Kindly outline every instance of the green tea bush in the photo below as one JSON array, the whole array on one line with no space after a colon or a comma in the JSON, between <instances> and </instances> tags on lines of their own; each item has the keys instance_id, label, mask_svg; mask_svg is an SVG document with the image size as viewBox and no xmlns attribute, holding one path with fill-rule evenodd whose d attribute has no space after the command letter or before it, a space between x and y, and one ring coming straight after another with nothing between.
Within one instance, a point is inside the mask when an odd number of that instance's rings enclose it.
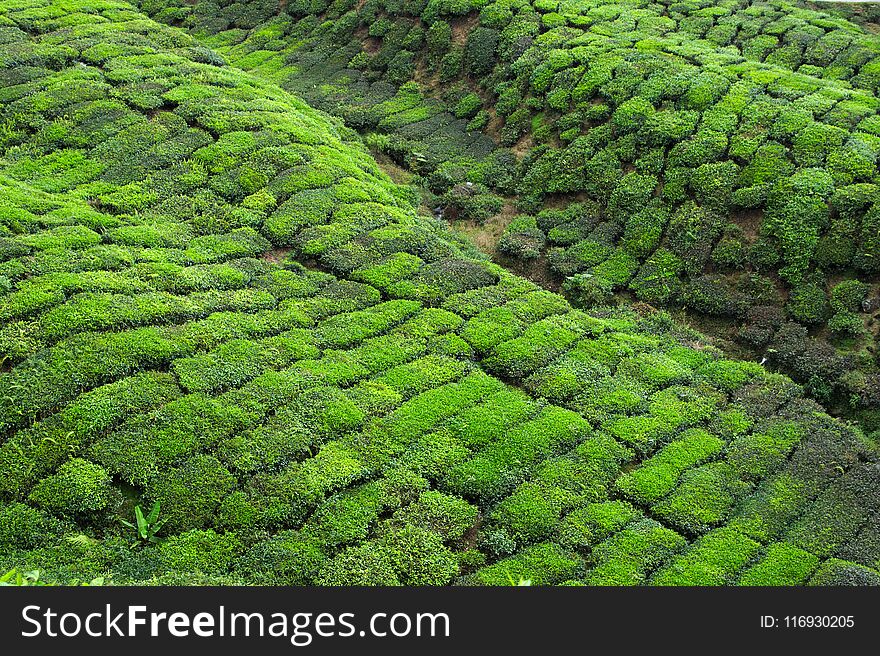
<instances>
[{"instance_id":1,"label":"green tea bush","mask_svg":"<svg viewBox=\"0 0 880 656\"><path fill-rule=\"evenodd\" d=\"M638 517L641 513L628 503L623 501L606 501L586 505L573 511L562 518L559 527L559 543L568 548L582 550L588 549L617 532Z\"/></svg>"},{"instance_id":2,"label":"green tea bush","mask_svg":"<svg viewBox=\"0 0 880 656\"><path fill-rule=\"evenodd\" d=\"M834 286L831 291L829 300L832 310L839 313L844 312L860 312L862 309L862 304L868 292L868 286L857 280L846 280Z\"/></svg>"},{"instance_id":3,"label":"green tea bush","mask_svg":"<svg viewBox=\"0 0 880 656\"><path fill-rule=\"evenodd\" d=\"M637 450L641 453L647 453L653 451L657 444L665 441L671 436L672 430L668 423L660 418L648 415L638 415L631 417L616 418L602 425L603 429L607 430L612 436ZM623 401L640 402L640 398L631 399L624 397ZM621 399L613 399L619 403Z\"/></svg>"},{"instance_id":4,"label":"green tea bush","mask_svg":"<svg viewBox=\"0 0 880 656\"><path fill-rule=\"evenodd\" d=\"M697 199L703 204L716 209L724 209L728 206L730 195L736 183L739 173L739 167L732 161L702 164L694 170L691 186Z\"/></svg>"},{"instance_id":5,"label":"green tea bush","mask_svg":"<svg viewBox=\"0 0 880 656\"><path fill-rule=\"evenodd\" d=\"M228 571L233 561L242 550L242 544L234 534L217 534L211 529L204 531L192 530L170 537L158 547L158 556L161 568L171 572L186 572L191 574L222 575Z\"/></svg>"},{"instance_id":6,"label":"green tea bush","mask_svg":"<svg viewBox=\"0 0 880 656\"><path fill-rule=\"evenodd\" d=\"M453 113L458 118L473 118L483 107L483 102L477 94L471 92L461 98L455 106Z\"/></svg>"},{"instance_id":7,"label":"green tea bush","mask_svg":"<svg viewBox=\"0 0 880 656\"><path fill-rule=\"evenodd\" d=\"M253 580L269 585L305 585L312 582L327 559L318 541L294 531L282 531L252 546L235 561L234 566L236 571Z\"/></svg>"},{"instance_id":8,"label":"green tea bush","mask_svg":"<svg viewBox=\"0 0 880 656\"><path fill-rule=\"evenodd\" d=\"M665 421L671 428L679 430L702 423L714 416L719 405L723 402L723 397L713 390L705 388L696 389L679 385L669 387L650 395L649 411L652 416L658 417Z\"/></svg>"},{"instance_id":9,"label":"green tea bush","mask_svg":"<svg viewBox=\"0 0 880 656\"><path fill-rule=\"evenodd\" d=\"M551 318L532 324L523 332L522 336L497 345L485 362L491 370L510 378L521 378L543 366L555 356L564 352L568 346L577 340L579 334L563 326L564 321Z\"/></svg>"},{"instance_id":10,"label":"green tea bush","mask_svg":"<svg viewBox=\"0 0 880 656\"><path fill-rule=\"evenodd\" d=\"M171 375L150 372L126 378L82 394L62 411L28 429L20 431L0 446L0 465L5 473L0 488L3 493L18 497L23 495L38 479L66 461L72 452L77 452L102 434L120 423L128 416L147 411L177 398L181 393Z\"/></svg>"},{"instance_id":11,"label":"green tea bush","mask_svg":"<svg viewBox=\"0 0 880 656\"><path fill-rule=\"evenodd\" d=\"M295 243L294 239L299 229L309 226L319 225L325 223L335 205L335 200L332 193L329 189L307 189L293 195L278 207L265 221L263 227L273 242L279 245L291 245Z\"/></svg>"},{"instance_id":12,"label":"green tea bush","mask_svg":"<svg viewBox=\"0 0 880 656\"><path fill-rule=\"evenodd\" d=\"M42 479L30 493L29 500L42 508L60 516L70 516L74 517L98 513L107 509L114 498L110 475L98 465L80 458L74 458L63 464L54 475Z\"/></svg>"},{"instance_id":13,"label":"green tea bush","mask_svg":"<svg viewBox=\"0 0 880 656\"><path fill-rule=\"evenodd\" d=\"M760 480L784 464L789 453L804 435L801 428L795 424L784 422L772 426L761 432L756 432L738 437L729 444L725 458L738 472L741 478L748 480Z\"/></svg>"},{"instance_id":14,"label":"green tea bush","mask_svg":"<svg viewBox=\"0 0 880 656\"><path fill-rule=\"evenodd\" d=\"M325 496L362 478L365 469L354 450L337 441L332 441L324 444L316 455L300 463L293 463L277 474L267 476L260 483L260 487L267 492L268 499L267 521L288 524L299 522L323 500Z\"/></svg>"},{"instance_id":15,"label":"green tea bush","mask_svg":"<svg viewBox=\"0 0 880 656\"><path fill-rule=\"evenodd\" d=\"M576 347L546 367L540 370L528 378L525 383L526 387L541 397L555 403L561 403L583 391L591 381L610 375L610 368L594 361L592 355L587 351Z\"/></svg>"},{"instance_id":16,"label":"green tea bush","mask_svg":"<svg viewBox=\"0 0 880 656\"><path fill-rule=\"evenodd\" d=\"M382 586L401 585L394 563L393 556L389 549L374 543L365 543L357 546L350 547L327 562L319 571L314 581L317 585L328 586L350 585L367 586Z\"/></svg>"},{"instance_id":17,"label":"green tea bush","mask_svg":"<svg viewBox=\"0 0 880 656\"><path fill-rule=\"evenodd\" d=\"M652 578L651 583L655 585L723 585L732 582L737 574L749 561L760 548L759 544L730 528L721 528L710 532L695 542L683 553L675 558Z\"/></svg>"},{"instance_id":18,"label":"green tea bush","mask_svg":"<svg viewBox=\"0 0 880 656\"><path fill-rule=\"evenodd\" d=\"M726 462L715 462L691 470L682 475L679 486L667 497L652 507L654 515L691 534L700 534L724 521L736 502L750 487L739 479L734 468Z\"/></svg>"},{"instance_id":19,"label":"green tea bush","mask_svg":"<svg viewBox=\"0 0 880 656\"><path fill-rule=\"evenodd\" d=\"M209 527L214 523L220 502L235 487L235 479L220 463L216 458L206 455L199 455L194 457L181 467L164 472L148 483L146 495L151 499L160 502L162 515L166 519L169 530L183 531Z\"/></svg>"},{"instance_id":20,"label":"green tea bush","mask_svg":"<svg viewBox=\"0 0 880 656\"><path fill-rule=\"evenodd\" d=\"M681 282L678 276L683 267L681 260L670 251L660 248L645 262L629 285L639 299L649 302L662 303L674 300L681 291Z\"/></svg>"},{"instance_id":21,"label":"green tea bush","mask_svg":"<svg viewBox=\"0 0 880 656\"><path fill-rule=\"evenodd\" d=\"M572 446L585 437L590 429L589 424L575 413L550 406L534 419L508 432L470 459L450 471L444 485L452 491L467 498L475 498L483 500L497 499L514 488L525 476L529 469L542 459L566 446Z\"/></svg>"},{"instance_id":22,"label":"green tea bush","mask_svg":"<svg viewBox=\"0 0 880 656\"><path fill-rule=\"evenodd\" d=\"M210 392L226 387L237 387L259 375L266 368L272 366L282 366L295 360L316 357L320 353L314 345L311 333L303 330L295 330L258 342L247 340L233 340L206 354L176 360L172 366L182 387L192 392Z\"/></svg>"},{"instance_id":23,"label":"green tea bush","mask_svg":"<svg viewBox=\"0 0 880 656\"><path fill-rule=\"evenodd\" d=\"M465 372L466 365L458 360L437 356L429 356L408 364L403 364L388 371L375 380L385 384L405 397L410 397L429 390L435 386L457 379Z\"/></svg>"},{"instance_id":24,"label":"green tea bush","mask_svg":"<svg viewBox=\"0 0 880 656\"><path fill-rule=\"evenodd\" d=\"M246 426L248 421L246 413L241 408L212 399L200 394L192 394L167 404L160 409L148 415L136 415L115 431L94 443L91 449L92 457L110 471L137 485L143 485L164 466L171 465L183 457L197 453L202 448L215 444L221 439Z\"/></svg>"},{"instance_id":25,"label":"green tea bush","mask_svg":"<svg viewBox=\"0 0 880 656\"><path fill-rule=\"evenodd\" d=\"M429 304L438 305L450 295L485 286L495 284L498 279L480 262L455 259L442 259L427 265L411 278L392 285L389 294L394 297L416 300Z\"/></svg>"},{"instance_id":26,"label":"green tea bush","mask_svg":"<svg viewBox=\"0 0 880 656\"><path fill-rule=\"evenodd\" d=\"M865 332L864 321L862 317L852 312L842 311L844 312L837 312L828 322L828 328L833 334L852 337L861 337Z\"/></svg>"},{"instance_id":27,"label":"green tea bush","mask_svg":"<svg viewBox=\"0 0 880 656\"><path fill-rule=\"evenodd\" d=\"M482 447L502 436L507 428L519 422L530 419L539 410L539 406L524 393L512 388L508 388L489 396L483 402L465 410L448 420L445 428L464 445L470 448Z\"/></svg>"},{"instance_id":28,"label":"green tea bush","mask_svg":"<svg viewBox=\"0 0 880 656\"><path fill-rule=\"evenodd\" d=\"M502 387L500 382L480 372L473 372L458 382L448 384L423 392L407 401L391 414L375 423L367 432L368 442L359 448L360 455L370 465L376 467L384 467L404 450L414 437L425 433L438 423L471 406L487 396L496 392Z\"/></svg>"},{"instance_id":29,"label":"green tea bush","mask_svg":"<svg viewBox=\"0 0 880 656\"><path fill-rule=\"evenodd\" d=\"M872 567L876 568L878 562L874 555L877 546L880 541L880 529L873 523L869 522L863 528L856 537L855 537L837 553L840 557Z\"/></svg>"},{"instance_id":30,"label":"green tea bush","mask_svg":"<svg viewBox=\"0 0 880 656\"><path fill-rule=\"evenodd\" d=\"M392 517L390 521L392 526L402 526L411 525L438 534L445 542L459 539L474 526L478 516L478 509L462 499L435 491L426 491L421 494L416 502L398 510Z\"/></svg>"},{"instance_id":31,"label":"green tea bush","mask_svg":"<svg viewBox=\"0 0 880 656\"><path fill-rule=\"evenodd\" d=\"M333 549L363 541L367 538L378 519L382 506L381 489L372 482L350 491L345 491L331 497L320 506L303 527L303 533L316 538L328 548Z\"/></svg>"},{"instance_id":32,"label":"green tea bush","mask_svg":"<svg viewBox=\"0 0 880 656\"><path fill-rule=\"evenodd\" d=\"M458 571L459 567L457 558L443 543L442 537L433 532L412 526L407 526L400 529L392 529L384 536L378 540L378 544L385 549L402 585L417 586L449 584Z\"/></svg>"},{"instance_id":33,"label":"green tea bush","mask_svg":"<svg viewBox=\"0 0 880 656\"><path fill-rule=\"evenodd\" d=\"M468 37L465 49L465 64L467 72L472 76L481 77L490 72L494 65L499 36L497 31L490 28L479 27L471 31Z\"/></svg>"},{"instance_id":34,"label":"green tea bush","mask_svg":"<svg viewBox=\"0 0 880 656\"><path fill-rule=\"evenodd\" d=\"M744 571L737 584L747 586L786 586L801 585L808 579L819 563L819 559L810 553L786 543L774 543L768 547L761 560Z\"/></svg>"},{"instance_id":35,"label":"green tea bush","mask_svg":"<svg viewBox=\"0 0 880 656\"><path fill-rule=\"evenodd\" d=\"M364 413L340 389L324 386L299 390L296 400L283 406L264 424L253 429L232 435L219 443L217 449L223 463L233 471L244 472L253 472L286 464L292 460L304 457L326 440L337 434L343 434L359 428L365 419Z\"/></svg>"},{"instance_id":36,"label":"green tea bush","mask_svg":"<svg viewBox=\"0 0 880 656\"><path fill-rule=\"evenodd\" d=\"M450 49L452 31L448 22L441 20L435 20L430 26L427 32L426 39L430 60L435 66L439 59Z\"/></svg>"},{"instance_id":37,"label":"green tea bush","mask_svg":"<svg viewBox=\"0 0 880 656\"><path fill-rule=\"evenodd\" d=\"M828 586L857 586L868 585L875 586L880 585L880 574L877 570L838 559L831 558L820 565L813 577L808 581L807 585Z\"/></svg>"},{"instance_id":38,"label":"green tea bush","mask_svg":"<svg viewBox=\"0 0 880 656\"><path fill-rule=\"evenodd\" d=\"M499 251L512 257L527 259L534 259L540 256L544 246L545 240L544 234L538 227L535 218L526 216L514 220L508 225L498 244Z\"/></svg>"},{"instance_id":39,"label":"green tea bush","mask_svg":"<svg viewBox=\"0 0 880 656\"><path fill-rule=\"evenodd\" d=\"M17 549L28 550L50 545L56 542L68 528L61 521L42 511L22 503L15 502L8 504L0 504L0 544L11 551Z\"/></svg>"},{"instance_id":40,"label":"green tea bush","mask_svg":"<svg viewBox=\"0 0 880 656\"><path fill-rule=\"evenodd\" d=\"M715 360L701 367L697 372L698 377L714 387L729 393L735 392L739 388L757 378L760 379L765 373L762 367L757 363L727 360Z\"/></svg>"},{"instance_id":41,"label":"green tea bush","mask_svg":"<svg viewBox=\"0 0 880 656\"><path fill-rule=\"evenodd\" d=\"M671 491L684 471L719 453L724 445L723 441L703 430L692 429L685 432L678 438L664 447L634 470L625 474L616 481L617 488L627 496L640 503L651 503L661 498Z\"/></svg>"},{"instance_id":42,"label":"green tea bush","mask_svg":"<svg viewBox=\"0 0 880 656\"><path fill-rule=\"evenodd\" d=\"M557 545L550 543L543 543L526 549L515 556L502 560L492 565L482 568L475 573L474 579L478 584L496 586L517 585L521 580L528 581L533 585L550 585L575 577L581 566L577 559Z\"/></svg>"},{"instance_id":43,"label":"green tea bush","mask_svg":"<svg viewBox=\"0 0 880 656\"><path fill-rule=\"evenodd\" d=\"M633 523L594 548L590 557L596 564L588 573L585 579L588 585L635 585L645 582L649 574L673 555L685 547L686 539L652 519L643 519Z\"/></svg>"},{"instance_id":44,"label":"green tea bush","mask_svg":"<svg viewBox=\"0 0 880 656\"><path fill-rule=\"evenodd\" d=\"M692 374L689 368L669 357L659 353L642 353L623 360L618 364L617 371L620 375L629 376L642 382L649 388L655 389L681 383L687 383L690 379Z\"/></svg>"},{"instance_id":45,"label":"green tea bush","mask_svg":"<svg viewBox=\"0 0 880 656\"><path fill-rule=\"evenodd\" d=\"M786 307L793 318L808 325L821 323L828 317L828 304L824 288L816 284L807 283L792 290L789 300Z\"/></svg>"},{"instance_id":46,"label":"green tea bush","mask_svg":"<svg viewBox=\"0 0 880 656\"><path fill-rule=\"evenodd\" d=\"M789 530L786 535L787 541L821 557L825 557L831 555L856 534L863 524L871 516L869 508L876 503L876 488L875 484L878 474L876 467L862 466L853 469L833 483L816 501L813 505Z\"/></svg>"},{"instance_id":47,"label":"green tea bush","mask_svg":"<svg viewBox=\"0 0 880 656\"><path fill-rule=\"evenodd\" d=\"M363 339L383 332L402 320L411 316L420 309L420 305L412 301L398 300L378 305L368 309L351 313L340 314L326 320L320 324L315 332L316 339L321 346L338 348L349 346Z\"/></svg>"},{"instance_id":48,"label":"green tea bush","mask_svg":"<svg viewBox=\"0 0 880 656\"><path fill-rule=\"evenodd\" d=\"M564 508L567 497L561 490L547 489L534 483L526 482L519 486L512 495L501 501L493 512L493 518L518 545L532 544L550 538Z\"/></svg>"}]
</instances>

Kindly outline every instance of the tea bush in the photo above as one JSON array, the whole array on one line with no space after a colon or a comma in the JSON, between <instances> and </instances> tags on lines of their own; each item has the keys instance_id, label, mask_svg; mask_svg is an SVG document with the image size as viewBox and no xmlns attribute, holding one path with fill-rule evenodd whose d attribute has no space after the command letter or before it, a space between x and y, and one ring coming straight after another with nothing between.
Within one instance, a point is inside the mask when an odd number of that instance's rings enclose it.
<instances>
[{"instance_id":1,"label":"tea bush","mask_svg":"<svg viewBox=\"0 0 880 656\"><path fill-rule=\"evenodd\" d=\"M636 469L623 475L616 483L619 490L629 497L641 503L651 503L663 497L673 489L682 473L689 468L719 453L724 445L723 441L708 433L697 429L691 429L674 441L670 443L644 462Z\"/></svg>"},{"instance_id":2,"label":"tea bush","mask_svg":"<svg viewBox=\"0 0 880 656\"><path fill-rule=\"evenodd\" d=\"M111 504L112 494L111 478L103 468L95 464L79 458L74 458L66 462L52 475L41 480L31 492L28 499L40 507L61 516L79 516L96 513L104 510Z\"/></svg>"},{"instance_id":3,"label":"tea bush","mask_svg":"<svg viewBox=\"0 0 880 656\"><path fill-rule=\"evenodd\" d=\"M524 550L515 556L502 560L495 564L479 569L474 576L475 582L484 585L517 585L521 579L530 581L532 585L550 585L575 577L581 566L577 559L557 545L550 543L543 543Z\"/></svg>"},{"instance_id":4,"label":"tea bush","mask_svg":"<svg viewBox=\"0 0 880 656\"><path fill-rule=\"evenodd\" d=\"M880 584L880 574L877 570L860 565L837 559L829 559L822 564L807 584L812 585L826 586L869 585L875 586Z\"/></svg>"},{"instance_id":5,"label":"tea bush","mask_svg":"<svg viewBox=\"0 0 880 656\"><path fill-rule=\"evenodd\" d=\"M671 556L682 549L686 543L685 539L673 531L650 519L644 519L635 522L593 549L591 557L597 563L588 573L585 580L588 585L636 585L644 582L649 574Z\"/></svg>"},{"instance_id":6,"label":"tea bush","mask_svg":"<svg viewBox=\"0 0 880 656\"><path fill-rule=\"evenodd\" d=\"M814 555L786 543L774 543L767 548L766 552L759 562L744 571L739 580L739 585L754 586L785 585L799 585L805 583L819 563L819 559Z\"/></svg>"},{"instance_id":7,"label":"tea bush","mask_svg":"<svg viewBox=\"0 0 880 656\"><path fill-rule=\"evenodd\" d=\"M691 545L686 551L672 559L669 564L658 572L651 581L655 585L721 585L731 583L739 571L751 558L759 548L759 544L730 528L726 527L709 532Z\"/></svg>"}]
</instances>

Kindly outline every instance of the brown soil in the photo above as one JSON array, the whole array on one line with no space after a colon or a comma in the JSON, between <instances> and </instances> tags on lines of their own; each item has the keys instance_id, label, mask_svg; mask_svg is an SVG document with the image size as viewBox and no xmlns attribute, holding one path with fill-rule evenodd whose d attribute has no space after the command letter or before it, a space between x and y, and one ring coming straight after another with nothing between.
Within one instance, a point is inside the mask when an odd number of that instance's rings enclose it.
<instances>
[{"instance_id":1,"label":"brown soil","mask_svg":"<svg viewBox=\"0 0 880 656\"><path fill-rule=\"evenodd\" d=\"M472 29L477 26L479 19L479 14L469 14L468 16L450 20L451 32L451 38L453 45L464 46L468 36Z\"/></svg>"},{"instance_id":2,"label":"brown soil","mask_svg":"<svg viewBox=\"0 0 880 656\"><path fill-rule=\"evenodd\" d=\"M551 209L564 209L574 203L590 200L587 192L579 192L575 194L571 193L559 193L549 194L545 196L544 207Z\"/></svg>"},{"instance_id":3,"label":"brown soil","mask_svg":"<svg viewBox=\"0 0 880 656\"><path fill-rule=\"evenodd\" d=\"M461 540L465 550L476 548L477 543L480 533L480 529L483 522L483 515L479 513L475 522L462 537Z\"/></svg>"},{"instance_id":4,"label":"brown soil","mask_svg":"<svg viewBox=\"0 0 880 656\"><path fill-rule=\"evenodd\" d=\"M758 354L735 340L740 324L735 320L728 317L716 317L694 313L682 308L670 309L670 313L679 324L695 330L705 336L705 340L696 341L686 340L685 345L698 350L703 350L710 346L720 349L730 357L745 360L756 360Z\"/></svg>"},{"instance_id":5,"label":"brown soil","mask_svg":"<svg viewBox=\"0 0 880 656\"><path fill-rule=\"evenodd\" d=\"M369 36L365 36L362 41L363 51L370 55L374 55L380 51L382 42L380 38L376 37Z\"/></svg>"},{"instance_id":6,"label":"brown soil","mask_svg":"<svg viewBox=\"0 0 880 656\"><path fill-rule=\"evenodd\" d=\"M524 158L535 145L531 133L528 133L517 142L511 149L519 160Z\"/></svg>"},{"instance_id":7,"label":"brown soil","mask_svg":"<svg viewBox=\"0 0 880 656\"><path fill-rule=\"evenodd\" d=\"M641 301L632 303L631 307L633 311L637 313L639 316L644 317L650 316L658 313L660 311L658 309L648 303Z\"/></svg>"},{"instance_id":8,"label":"brown soil","mask_svg":"<svg viewBox=\"0 0 880 656\"><path fill-rule=\"evenodd\" d=\"M430 96L435 96L442 90L438 78L428 70L426 62L424 58L420 58L417 63L413 76L413 80L417 83L422 92Z\"/></svg>"},{"instance_id":9,"label":"brown soil","mask_svg":"<svg viewBox=\"0 0 880 656\"><path fill-rule=\"evenodd\" d=\"M366 27L360 26L354 31L354 38L360 40L362 45L362 50L368 54L374 55L380 51L382 42L381 38L370 36Z\"/></svg>"},{"instance_id":10,"label":"brown soil","mask_svg":"<svg viewBox=\"0 0 880 656\"><path fill-rule=\"evenodd\" d=\"M758 237L763 220L763 211L759 209L752 209L732 213L731 217L734 222L742 228L745 238L751 243L755 242Z\"/></svg>"},{"instance_id":11,"label":"brown soil","mask_svg":"<svg viewBox=\"0 0 880 656\"><path fill-rule=\"evenodd\" d=\"M504 123L504 119L496 113L495 108L489 105L486 110L490 118L484 130L485 133L493 139L497 144L499 142L501 129Z\"/></svg>"},{"instance_id":12,"label":"brown soil","mask_svg":"<svg viewBox=\"0 0 880 656\"><path fill-rule=\"evenodd\" d=\"M480 224L472 220L457 220L453 222L453 227L467 236L470 241L482 252L494 258L497 254L497 246L501 236L508 225L517 213L514 202L509 199L504 201L501 212Z\"/></svg>"},{"instance_id":13,"label":"brown soil","mask_svg":"<svg viewBox=\"0 0 880 656\"><path fill-rule=\"evenodd\" d=\"M865 321L866 328L871 336L873 342L877 342L880 337L880 312L870 312ZM873 285L868 297L869 299L877 297L878 293L877 287Z\"/></svg>"},{"instance_id":14,"label":"brown soil","mask_svg":"<svg viewBox=\"0 0 880 656\"><path fill-rule=\"evenodd\" d=\"M497 247L504 230L518 213L513 198L506 198L501 211L481 224L471 220L456 220L452 222L453 228L462 234L483 253L489 256L496 263L519 275L525 277L546 289L556 291L560 290L560 280L551 271L547 257L543 255L534 260L525 260L510 257L498 252Z\"/></svg>"},{"instance_id":15,"label":"brown soil","mask_svg":"<svg viewBox=\"0 0 880 656\"><path fill-rule=\"evenodd\" d=\"M261 259L276 264L281 264L286 258L292 249L290 248L276 248L264 252L261 256Z\"/></svg>"}]
</instances>

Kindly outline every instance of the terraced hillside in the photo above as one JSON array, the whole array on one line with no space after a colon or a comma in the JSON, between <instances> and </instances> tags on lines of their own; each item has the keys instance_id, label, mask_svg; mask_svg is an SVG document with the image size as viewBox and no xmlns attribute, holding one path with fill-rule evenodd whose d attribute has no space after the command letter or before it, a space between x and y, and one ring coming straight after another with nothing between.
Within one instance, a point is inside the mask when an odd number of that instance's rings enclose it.
<instances>
[{"instance_id":1,"label":"terraced hillside","mask_svg":"<svg viewBox=\"0 0 880 656\"><path fill-rule=\"evenodd\" d=\"M0 431L0 571L39 569L47 581L69 582L107 575L112 583L422 584L658 584L880 584L880 468L876 447L860 431L828 416L789 379L753 363L725 360L698 335L648 306L586 311L490 262L435 218L418 214L414 189L393 185L350 130L262 78L237 70L181 30L156 24L123 0L0 0L0 321ZM157 502L164 524L152 543L121 522Z\"/></svg>"},{"instance_id":2,"label":"terraced hillside","mask_svg":"<svg viewBox=\"0 0 880 656\"><path fill-rule=\"evenodd\" d=\"M409 169L428 192L427 201L497 251L496 259L561 292L579 308L638 299L658 307L684 310L689 321L791 375L836 412L857 417L869 432L880 429L880 375L877 368L880 291L878 284L878 190L880 42L875 23L858 24L843 17L875 18L860 7L750 0L334 0L288 1L260 0L142 0L143 9L161 21L184 27L236 65L282 85L367 135L367 144Z\"/></svg>"}]
</instances>

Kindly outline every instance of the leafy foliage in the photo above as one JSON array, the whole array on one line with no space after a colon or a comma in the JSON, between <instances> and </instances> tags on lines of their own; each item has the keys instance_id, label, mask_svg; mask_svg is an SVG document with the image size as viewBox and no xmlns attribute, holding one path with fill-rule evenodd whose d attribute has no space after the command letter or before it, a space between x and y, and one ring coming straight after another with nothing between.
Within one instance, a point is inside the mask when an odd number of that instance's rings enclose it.
<instances>
[{"instance_id":1,"label":"leafy foliage","mask_svg":"<svg viewBox=\"0 0 880 656\"><path fill-rule=\"evenodd\" d=\"M615 6L428 2L400 22L394 9L369 3L334 17L300 3L153 3L143 8L202 36L154 22L128 4L97 0L86 3L0 3L0 94L0 343L5 358L0 376L0 568L13 581L75 583L111 575L115 584L399 585L848 583L876 581L877 454L861 432L826 415L794 382L759 365L727 360L698 334L652 308L602 307L612 291L628 288L644 302L709 304L718 289L727 291L714 311L752 317L744 289L776 286L800 290L755 339L819 381L854 371L822 350L805 357L806 329L789 319L859 315L872 292L848 279L826 277L821 261L871 272L875 77L869 58L845 65L821 37L791 50L733 32L728 40L746 56L735 65L698 45L685 59L618 44ZM521 215L506 234L509 253L544 252L583 297L603 300L588 312L487 260L439 220L418 213L413 191L392 183L350 128L305 104L276 83L330 101L350 125L379 135L374 142L475 223L497 211L500 193L520 191ZM683 49L693 34L719 41L735 6L691 21L684 6L670 5L665 14L648 11L638 29ZM477 103L497 100L491 125L527 151L521 162L465 126ZM433 71L467 83L445 99L429 99L409 81L425 54ZM729 226L744 208L762 211L761 244ZM755 274L730 286L702 276L706 262ZM847 86L783 67L837 66ZM816 257L830 234L850 239L850 247ZM358 31L366 16L376 52L362 51ZM552 194L582 196L562 209L542 205ZM313 46L326 35L341 45L317 58ZM713 255L724 238L742 246L738 254ZM315 82L342 72L352 77L337 86ZM463 42L459 25L480 14Z\"/></svg>"}]
</instances>

